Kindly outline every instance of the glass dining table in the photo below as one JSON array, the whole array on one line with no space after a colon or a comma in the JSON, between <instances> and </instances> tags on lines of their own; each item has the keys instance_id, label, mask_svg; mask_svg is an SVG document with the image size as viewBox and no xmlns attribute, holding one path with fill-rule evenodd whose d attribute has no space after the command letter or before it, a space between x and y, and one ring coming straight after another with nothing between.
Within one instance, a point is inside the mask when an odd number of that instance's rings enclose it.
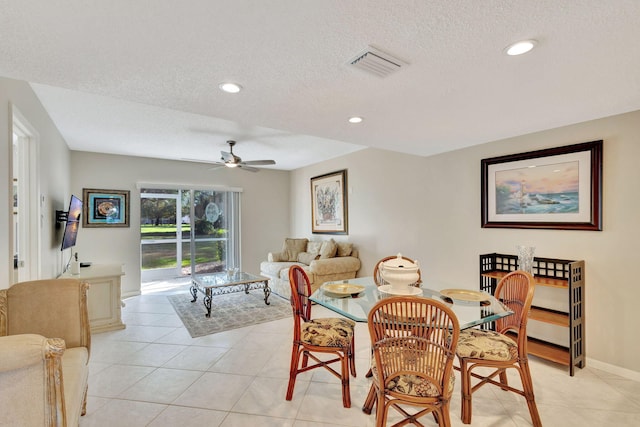
<instances>
[{"instance_id":1,"label":"glass dining table","mask_svg":"<svg viewBox=\"0 0 640 427\"><path fill-rule=\"evenodd\" d=\"M445 303L455 314L459 321L460 329L465 329L484 324L513 314L513 312L492 295L485 292L462 289L451 288L444 284L423 282L421 288L411 290L414 295L435 299ZM367 322L367 316L374 304L386 297L393 296L394 292L387 287L377 287L372 276L345 280L326 282L310 296L310 300L318 304L357 322Z\"/></svg>"}]
</instances>

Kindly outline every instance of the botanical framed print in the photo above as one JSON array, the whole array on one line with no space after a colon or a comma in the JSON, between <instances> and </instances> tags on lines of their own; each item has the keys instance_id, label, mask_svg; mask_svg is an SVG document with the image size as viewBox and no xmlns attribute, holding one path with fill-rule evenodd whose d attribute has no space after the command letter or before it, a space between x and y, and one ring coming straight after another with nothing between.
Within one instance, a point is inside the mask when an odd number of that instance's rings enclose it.
<instances>
[{"instance_id":1,"label":"botanical framed print","mask_svg":"<svg viewBox=\"0 0 640 427\"><path fill-rule=\"evenodd\" d=\"M312 233L317 234L348 234L348 216L346 188L347 180L347 172L346 169L311 178L312 222Z\"/></svg>"},{"instance_id":2,"label":"botanical framed print","mask_svg":"<svg viewBox=\"0 0 640 427\"><path fill-rule=\"evenodd\" d=\"M83 189L83 227L129 227L129 201L130 191L124 190Z\"/></svg>"},{"instance_id":3,"label":"botanical framed print","mask_svg":"<svg viewBox=\"0 0 640 427\"><path fill-rule=\"evenodd\" d=\"M524 228L586 230L602 231L602 172L603 140L485 159L481 160L481 194L482 228Z\"/></svg>"}]
</instances>

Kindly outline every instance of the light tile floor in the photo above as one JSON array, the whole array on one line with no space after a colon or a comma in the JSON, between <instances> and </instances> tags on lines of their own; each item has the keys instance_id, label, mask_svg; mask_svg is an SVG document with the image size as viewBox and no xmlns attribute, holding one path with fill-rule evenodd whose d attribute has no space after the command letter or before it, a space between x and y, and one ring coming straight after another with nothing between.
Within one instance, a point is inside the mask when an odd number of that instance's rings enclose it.
<instances>
[{"instance_id":1,"label":"light tile floor","mask_svg":"<svg viewBox=\"0 0 640 427\"><path fill-rule=\"evenodd\" d=\"M374 415L366 415L360 410L371 382L365 377L370 361L369 339L366 324L358 324L356 329L357 363L358 377L351 381L352 408L343 408L338 380L321 369L299 375L292 401L285 401L290 356L292 319L285 319L192 339L166 298L166 294L187 292L189 282L183 279L170 282L158 282L143 287L142 295L125 300L122 317L127 329L93 335L90 368L88 409L79 426L117 426L121 427L156 426L203 427L277 426L290 427L375 426ZM566 368L532 357L531 367L539 412L545 426L581 427L596 426L640 426L640 383L587 367L570 378ZM474 395L472 426L513 427L531 425L526 403L519 396L486 386ZM457 380L451 411L452 426L461 426L459 385ZM322 307L313 306L314 317L336 316ZM423 419L425 425L436 425L430 416ZM520 383L516 377L511 377L514 384Z\"/></svg>"}]
</instances>

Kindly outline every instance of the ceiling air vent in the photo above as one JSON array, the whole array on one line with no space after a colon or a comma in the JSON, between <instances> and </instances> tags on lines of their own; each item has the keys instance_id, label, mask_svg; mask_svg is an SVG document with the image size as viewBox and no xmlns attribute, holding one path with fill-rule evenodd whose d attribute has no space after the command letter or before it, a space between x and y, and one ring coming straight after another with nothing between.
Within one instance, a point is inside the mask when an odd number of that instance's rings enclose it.
<instances>
[{"instance_id":1,"label":"ceiling air vent","mask_svg":"<svg viewBox=\"0 0 640 427\"><path fill-rule=\"evenodd\" d=\"M361 52L354 58L349 61L350 64L361 70L378 77L383 78L399 70L406 63L388 54L370 46L368 46L365 50Z\"/></svg>"}]
</instances>

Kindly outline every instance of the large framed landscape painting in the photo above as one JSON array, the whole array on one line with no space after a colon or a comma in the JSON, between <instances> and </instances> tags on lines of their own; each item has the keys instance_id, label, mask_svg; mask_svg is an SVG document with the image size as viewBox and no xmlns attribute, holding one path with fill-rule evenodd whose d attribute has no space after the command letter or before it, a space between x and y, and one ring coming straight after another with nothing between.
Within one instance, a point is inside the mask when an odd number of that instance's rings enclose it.
<instances>
[{"instance_id":1,"label":"large framed landscape painting","mask_svg":"<svg viewBox=\"0 0 640 427\"><path fill-rule=\"evenodd\" d=\"M348 217L346 188L347 176L347 170L338 171L311 178L312 220L312 233L317 234L348 234Z\"/></svg>"},{"instance_id":2,"label":"large framed landscape painting","mask_svg":"<svg viewBox=\"0 0 640 427\"><path fill-rule=\"evenodd\" d=\"M482 228L525 228L584 230L602 231L602 154L603 140L583 143L481 160Z\"/></svg>"}]
</instances>

